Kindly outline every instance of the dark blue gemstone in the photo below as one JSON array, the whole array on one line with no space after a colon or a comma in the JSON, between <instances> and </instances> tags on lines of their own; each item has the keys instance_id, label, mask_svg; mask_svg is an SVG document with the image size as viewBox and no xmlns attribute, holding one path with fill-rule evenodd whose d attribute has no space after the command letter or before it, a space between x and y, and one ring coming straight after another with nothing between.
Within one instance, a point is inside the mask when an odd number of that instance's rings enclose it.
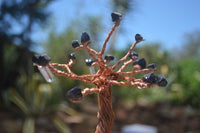
<instances>
[{"instance_id":1,"label":"dark blue gemstone","mask_svg":"<svg viewBox=\"0 0 200 133\"><path fill-rule=\"evenodd\" d=\"M90 39L89 34L87 32L83 32L81 36L81 43L84 44L84 43L89 41Z\"/></svg>"},{"instance_id":2,"label":"dark blue gemstone","mask_svg":"<svg viewBox=\"0 0 200 133\"><path fill-rule=\"evenodd\" d=\"M103 58L106 60L110 61L114 60L114 56L110 55L107 55Z\"/></svg>"},{"instance_id":3,"label":"dark blue gemstone","mask_svg":"<svg viewBox=\"0 0 200 133\"><path fill-rule=\"evenodd\" d=\"M72 43L72 47L75 48L80 46L79 42L77 41L79 40L73 40Z\"/></svg>"},{"instance_id":4,"label":"dark blue gemstone","mask_svg":"<svg viewBox=\"0 0 200 133\"><path fill-rule=\"evenodd\" d=\"M156 69L156 64L154 63L147 65L147 68Z\"/></svg>"},{"instance_id":5,"label":"dark blue gemstone","mask_svg":"<svg viewBox=\"0 0 200 133\"><path fill-rule=\"evenodd\" d=\"M40 55L34 55L32 58L32 62L38 64L38 62Z\"/></svg>"},{"instance_id":6,"label":"dark blue gemstone","mask_svg":"<svg viewBox=\"0 0 200 133\"><path fill-rule=\"evenodd\" d=\"M46 54L42 54L44 55L40 55L47 61L51 61L51 57L48 55Z\"/></svg>"},{"instance_id":7,"label":"dark blue gemstone","mask_svg":"<svg viewBox=\"0 0 200 133\"><path fill-rule=\"evenodd\" d=\"M158 77L155 75L153 74L155 73L147 73L149 74L145 74L142 79L143 81L147 83L154 84L158 81Z\"/></svg>"},{"instance_id":8,"label":"dark blue gemstone","mask_svg":"<svg viewBox=\"0 0 200 133\"><path fill-rule=\"evenodd\" d=\"M44 54L40 56L38 61L38 65L45 66L48 64L51 59L51 57L49 55L45 54Z\"/></svg>"},{"instance_id":9,"label":"dark blue gemstone","mask_svg":"<svg viewBox=\"0 0 200 133\"><path fill-rule=\"evenodd\" d=\"M136 34L135 36L135 40L138 41L142 41L143 39L143 38L140 34Z\"/></svg>"},{"instance_id":10,"label":"dark blue gemstone","mask_svg":"<svg viewBox=\"0 0 200 133\"><path fill-rule=\"evenodd\" d=\"M134 57L138 57L138 54L134 51L128 56L132 59Z\"/></svg>"},{"instance_id":11,"label":"dark blue gemstone","mask_svg":"<svg viewBox=\"0 0 200 133\"><path fill-rule=\"evenodd\" d=\"M147 68L146 67L146 62L144 58L140 58L142 59L138 59L133 62L133 65L140 65L141 69Z\"/></svg>"},{"instance_id":12,"label":"dark blue gemstone","mask_svg":"<svg viewBox=\"0 0 200 133\"><path fill-rule=\"evenodd\" d=\"M120 13L114 12L112 14L111 12L112 22L119 22L121 20L122 16Z\"/></svg>"},{"instance_id":13,"label":"dark blue gemstone","mask_svg":"<svg viewBox=\"0 0 200 133\"><path fill-rule=\"evenodd\" d=\"M32 58L33 63L35 63L41 66L46 66L49 62L50 60L51 62L51 57L49 55L45 54L41 55L34 55Z\"/></svg>"},{"instance_id":14,"label":"dark blue gemstone","mask_svg":"<svg viewBox=\"0 0 200 133\"><path fill-rule=\"evenodd\" d=\"M66 96L68 96L66 97L72 100L77 100L82 97L81 89L79 88L75 88L77 87L71 89L67 92Z\"/></svg>"},{"instance_id":15,"label":"dark blue gemstone","mask_svg":"<svg viewBox=\"0 0 200 133\"><path fill-rule=\"evenodd\" d=\"M86 59L85 62L87 66L91 66L95 61L92 59Z\"/></svg>"},{"instance_id":16,"label":"dark blue gemstone","mask_svg":"<svg viewBox=\"0 0 200 133\"><path fill-rule=\"evenodd\" d=\"M168 84L167 79L163 76L165 75L160 74L159 76L158 74L158 83L157 81L158 86L164 87Z\"/></svg>"},{"instance_id":17,"label":"dark blue gemstone","mask_svg":"<svg viewBox=\"0 0 200 133\"><path fill-rule=\"evenodd\" d=\"M75 53L72 53L68 55L68 58L71 59L76 59L76 57Z\"/></svg>"}]
</instances>

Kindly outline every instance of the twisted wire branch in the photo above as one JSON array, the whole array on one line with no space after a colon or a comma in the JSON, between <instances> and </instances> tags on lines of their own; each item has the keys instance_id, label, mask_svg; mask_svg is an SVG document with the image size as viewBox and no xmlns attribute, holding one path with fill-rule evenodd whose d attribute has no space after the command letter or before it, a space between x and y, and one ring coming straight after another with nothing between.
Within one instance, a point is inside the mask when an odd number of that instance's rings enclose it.
<instances>
[{"instance_id":1,"label":"twisted wire branch","mask_svg":"<svg viewBox=\"0 0 200 133\"><path fill-rule=\"evenodd\" d=\"M122 72L126 67L132 63L133 63L133 61L135 60L131 59L130 60L123 63L125 64L121 66L121 68L116 72Z\"/></svg>"},{"instance_id":2,"label":"twisted wire branch","mask_svg":"<svg viewBox=\"0 0 200 133\"><path fill-rule=\"evenodd\" d=\"M91 79L87 78L89 77L84 75L82 77L81 75L79 76L73 73L68 73L57 69L53 66L60 66L60 64L55 64L57 63L53 64L48 64L48 66L52 73L53 73L57 76L61 76L72 79L79 80L80 80L86 83L91 83L92 82ZM62 63L61 66L63 67Z\"/></svg>"},{"instance_id":3,"label":"twisted wire branch","mask_svg":"<svg viewBox=\"0 0 200 133\"><path fill-rule=\"evenodd\" d=\"M118 24L114 24L111 28L111 29L106 38L103 44L103 48L102 49L99 53L100 57L101 56L104 54L106 47L107 43L109 40L116 27L118 26Z\"/></svg>"}]
</instances>

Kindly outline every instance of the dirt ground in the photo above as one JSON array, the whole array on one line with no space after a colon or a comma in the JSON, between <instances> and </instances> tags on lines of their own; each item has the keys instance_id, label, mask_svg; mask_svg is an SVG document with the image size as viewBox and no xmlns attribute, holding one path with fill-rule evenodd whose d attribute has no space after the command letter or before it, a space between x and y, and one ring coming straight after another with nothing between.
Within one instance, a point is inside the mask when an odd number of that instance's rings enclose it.
<instances>
[{"instance_id":1,"label":"dirt ground","mask_svg":"<svg viewBox=\"0 0 200 133\"><path fill-rule=\"evenodd\" d=\"M173 107L162 103L150 104L139 103L137 104L124 104L118 105L114 108L115 116L115 120L113 126L113 132L120 133L123 126L133 124L143 124L155 126L158 130L158 133L200 133L200 110L195 110L189 107ZM96 104L87 103L83 105L81 110L77 116L69 116L65 114L60 112L56 115L70 127L72 133L94 133L96 128L97 120L97 114L98 108ZM22 125L23 121L15 118L10 113L6 112L0 112L0 133L22 133ZM36 133L58 133L58 132L52 123L48 120L44 118L38 118L35 125L36 127Z\"/></svg>"},{"instance_id":2,"label":"dirt ground","mask_svg":"<svg viewBox=\"0 0 200 133\"><path fill-rule=\"evenodd\" d=\"M172 107L165 105L167 104L159 103L153 104L151 105L147 104L143 104L139 103L141 104L128 104L118 105L115 110L115 120L113 126L113 132L115 132L119 133L121 130L123 126L133 124L144 124L154 126L158 129L158 133L200 133L200 111L192 109L189 107ZM84 108L84 113L82 114L83 120L84 121L79 124L73 124L71 125L73 132L74 133L80 133L80 131L83 133L94 133L97 121L96 117L97 113L96 113L98 109L91 105L86 106L86 104Z\"/></svg>"}]
</instances>

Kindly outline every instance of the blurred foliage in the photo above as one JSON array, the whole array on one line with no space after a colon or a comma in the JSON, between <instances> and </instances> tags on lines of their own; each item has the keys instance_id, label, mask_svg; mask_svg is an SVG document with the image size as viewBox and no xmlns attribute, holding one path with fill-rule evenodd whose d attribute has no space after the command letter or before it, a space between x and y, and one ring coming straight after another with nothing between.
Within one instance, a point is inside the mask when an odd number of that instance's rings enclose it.
<instances>
[{"instance_id":1,"label":"blurred foliage","mask_svg":"<svg viewBox=\"0 0 200 133\"><path fill-rule=\"evenodd\" d=\"M189 105L193 107L198 108L200 107L200 100L198 95L200 94L200 88L199 90L200 82L200 56L199 56L195 58L189 58L178 61L176 65L172 68L171 68L174 73L175 73L176 77L173 83L170 88L171 89L170 98L171 99L173 104L178 105Z\"/></svg>"},{"instance_id":2,"label":"blurred foliage","mask_svg":"<svg viewBox=\"0 0 200 133\"><path fill-rule=\"evenodd\" d=\"M25 133L30 132L37 132L37 128L35 128L36 118L42 117L46 119L50 119L55 126L60 131L70 133L68 126L63 122L56 117L56 112L64 112L71 116L74 112L66 105L60 103L63 101L62 91L59 90L58 86L53 86L48 84L44 84L44 80L37 74L33 74L33 68L31 59L34 53L29 50L35 46L30 34L33 32L35 27L39 27L47 23L48 18L50 14L46 10L47 5L53 1L47 0L8 0L2 0L0 3L0 69L0 105L2 110L8 111L13 114L16 118L24 121L23 127L22 131ZM1 127L1 132L6 132L8 127L5 123L5 127Z\"/></svg>"},{"instance_id":3,"label":"blurred foliage","mask_svg":"<svg viewBox=\"0 0 200 133\"><path fill-rule=\"evenodd\" d=\"M21 74L30 75L31 73L30 69L31 67L31 62L30 58L32 57L33 53L28 50L35 45L31 38L31 34L35 26L41 26L47 22L47 18L49 17L49 13L44 8L52 1L48 0L25 0L27 1L21 0L2 0L0 3L0 59L0 74L1 72L0 81L0 92L10 87L15 87L15 82L18 77L19 79ZM17 66L14 64L18 64Z\"/></svg>"},{"instance_id":4,"label":"blurred foliage","mask_svg":"<svg viewBox=\"0 0 200 133\"><path fill-rule=\"evenodd\" d=\"M200 108L200 99L198 95L200 92L199 85L200 87L200 75L199 77L200 69L200 55L199 51L200 47L200 38L199 40L200 35L200 31L196 29L196 31L189 33L185 34L184 37L184 44L180 52L174 53L177 56L174 58L168 58L171 60L169 69L170 71L169 75L173 75L174 77L172 84L168 87L169 91L169 99L173 105L184 105L191 106L195 108Z\"/></svg>"},{"instance_id":5,"label":"blurred foliage","mask_svg":"<svg viewBox=\"0 0 200 133\"><path fill-rule=\"evenodd\" d=\"M182 58L194 58L200 55L200 30L196 30L190 33L186 33L184 36L184 40L183 47L181 51L180 56Z\"/></svg>"},{"instance_id":6,"label":"blurred foliage","mask_svg":"<svg viewBox=\"0 0 200 133\"><path fill-rule=\"evenodd\" d=\"M124 14L127 12L130 12L132 10L134 10L132 9L136 7L134 5L136 1L134 0L112 0L112 4L113 10L121 13Z\"/></svg>"},{"instance_id":7,"label":"blurred foliage","mask_svg":"<svg viewBox=\"0 0 200 133\"><path fill-rule=\"evenodd\" d=\"M47 18L49 17L49 13L45 10L45 7L52 1L50 0L25 0L27 1L21 0L12 0L6 1L8 0L3 0L0 4L0 37L4 37L4 41L10 41L26 47L30 47L33 44L30 36L35 26L38 26L47 22ZM18 29L15 29L17 25Z\"/></svg>"},{"instance_id":8,"label":"blurred foliage","mask_svg":"<svg viewBox=\"0 0 200 133\"><path fill-rule=\"evenodd\" d=\"M17 82L20 84L20 88L12 88L5 92L3 96L4 100L6 101L6 105L13 111L11 112L17 113L17 117L24 119L23 129L23 133L27 133L29 132L33 133L37 130L37 126L35 129L36 118L42 117L40 118L51 120L55 125L55 127L64 132L69 133L70 131L66 124L57 117L56 113L58 112L62 112L67 114L68 115L73 115L76 113L65 104L63 103L61 104L62 97L61 99L60 94L60 90L55 86L51 87L51 85L50 84L42 83L41 85L41 76L36 73L36 74L33 75L32 81L26 82L26 78L22 78Z\"/></svg>"}]
</instances>

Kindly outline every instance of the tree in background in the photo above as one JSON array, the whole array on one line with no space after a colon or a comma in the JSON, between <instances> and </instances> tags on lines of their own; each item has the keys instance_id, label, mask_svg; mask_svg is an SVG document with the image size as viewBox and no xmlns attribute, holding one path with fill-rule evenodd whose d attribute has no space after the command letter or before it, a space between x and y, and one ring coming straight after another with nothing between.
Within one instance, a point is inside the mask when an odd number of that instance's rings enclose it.
<instances>
[{"instance_id":1,"label":"tree in background","mask_svg":"<svg viewBox=\"0 0 200 133\"><path fill-rule=\"evenodd\" d=\"M1 75L0 80L0 91L1 91L10 87L15 87L17 80L21 75L26 76L30 75L31 62L28 60L33 56L29 49L30 48L34 47L34 43L31 38L31 34L35 27L46 23L49 16L50 15L45 9L50 2L50 0L2 0L0 3L0 59L0 71Z\"/></svg>"},{"instance_id":2,"label":"tree in background","mask_svg":"<svg viewBox=\"0 0 200 133\"><path fill-rule=\"evenodd\" d=\"M191 106L195 108L200 108L200 99L198 95L200 92L199 86L200 86L200 35L200 31L196 29L196 31L189 33L185 34L184 37L183 47L181 48L179 52L176 53L176 58L172 59L171 57L170 62L170 75L174 75L174 79L170 87L170 93L169 97L173 104L178 105L184 105Z\"/></svg>"},{"instance_id":3,"label":"tree in background","mask_svg":"<svg viewBox=\"0 0 200 133\"><path fill-rule=\"evenodd\" d=\"M39 27L47 23L48 18L50 14L46 10L47 5L52 1L48 0L2 0L0 3L0 75L0 95L1 119L0 124L1 132L18 132L31 133L38 132L38 127L36 130L34 125L37 125L37 118L42 116L43 118L47 118L51 119L57 129L61 132L70 132L67 126L61 121L55 115L58 110L65 113L69 109L66 105L64 106L59 103L58 95L59 91L55 89L51 89L51 86L47 84L42 84L42 82L37 82L38 77L37 74L33 74L32 64L31 59L34 53L29 50L35 46L35 45L31 37L33 31L35 27ZM22 119L23 123L19 125L13 122L13 117L14 115L20 122ZM50 95L53 93L55 95ZM49 125L46 126L49 128Z\"/></svg>"},{"instance_id":4,"label":"tree in background","mask_svg":"<svg viewBox=\"0 0 200 133\"><path fill-rule=\"evenodd\" d=\"M135 7L134 5L136 1L134 0L112 0L112 6L113 10L117 10L117 11L122 13L123 14L124 14L133 10Z\"/></svg>"},{"instance_id":5,"label":"tree in background","mask_svg":"<svg viewBox=\"0 0 200 133\"><path fill-rule=\"evenodd\" d=\"M184 42L183 46L181 50L181 54L180 54L182 58L191 58L198 57L200 54L200 30L196 30L196 31L190 33L186 33L184 36Z\"/></svg>"}]
</instances>

